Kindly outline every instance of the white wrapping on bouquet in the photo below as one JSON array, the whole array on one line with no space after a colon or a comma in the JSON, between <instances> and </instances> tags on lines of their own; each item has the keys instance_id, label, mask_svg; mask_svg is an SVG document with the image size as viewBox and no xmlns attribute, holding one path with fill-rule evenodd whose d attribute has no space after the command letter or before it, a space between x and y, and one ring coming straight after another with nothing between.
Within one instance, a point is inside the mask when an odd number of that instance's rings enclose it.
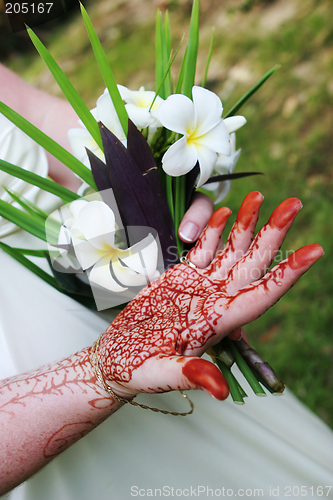
<instances>
[{"instance_id":1,"label":"white wrapping on bouquet","mask_svg":"<svg viewBox=\"0 0 333 500\"><path fill-rule=\"evenodd\" d=\"M195 405L194 414L185 418L152 413L129 405L122 408L96 429L58 457L41 471L7 496L12 500L111 500L126 500L135 497L177 497L259 496L263 498L289 498L296 493L304 498L317 498L317 487L324 487L323 497L332 498L333 491L327 496L327 486L333 485L333 433L288 391L281 397L258 398L251 394L244 406L237 406L230 399L220 403L199 390L190 393ZM102 315L89 311L71 299L57 292L4 253L0 251L0 374L2 378L32 369L45 363L65 357L81 348L92 344L109 323ZM180 411L184 402L177 392L166 395L144 397L150 405ZM19 231L8 239L15 245L28 246L29 236Z\"/></svg>"}]
</instances>

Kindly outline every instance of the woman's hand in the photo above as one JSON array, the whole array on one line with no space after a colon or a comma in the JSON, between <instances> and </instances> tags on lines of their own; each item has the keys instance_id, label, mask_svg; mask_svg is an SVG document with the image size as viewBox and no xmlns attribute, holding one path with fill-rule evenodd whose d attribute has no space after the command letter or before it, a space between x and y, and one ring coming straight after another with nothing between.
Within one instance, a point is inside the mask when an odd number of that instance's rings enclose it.
<instances>
[{"instance_id":1,"label":"woman's hand","mask_svg":"<svg viewBox=\"0 0 333 500\"><path fill-rule=\"evenodd\" d=\"M104 378L118 396L130 398L140 392L162 392L177 389L201 388L221 400L227 397L229 390L224 377L214 364L199 358L206 350L239 327L256 319L274 304L323 254L322 246L314 244L303 247L266 273L302 205L297 198L288 199L279 205L252 242L255 226L263 196L257 192L251 192L244 200L224 248L220 250L221 235L231 211L227 208L221 208L214 213L196 245L187 256L188 262L176 265L168 270L159 278L139 293L116 318L100 339L99 352L99 365Z\"/></svg>"}]
</instances>

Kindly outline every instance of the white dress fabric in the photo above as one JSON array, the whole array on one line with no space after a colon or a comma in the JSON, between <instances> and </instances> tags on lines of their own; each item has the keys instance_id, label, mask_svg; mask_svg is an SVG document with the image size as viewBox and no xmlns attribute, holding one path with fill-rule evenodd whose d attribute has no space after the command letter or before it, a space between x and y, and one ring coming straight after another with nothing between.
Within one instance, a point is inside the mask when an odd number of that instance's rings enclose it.
<instances>
[{"instance_id":1,"label":"white dress fabric","mask_svg":"<svg viewBox=\"0 0 333 500\"><path fill-rule=\"evenodd\" d=\"M129 500L133 498L187 497L212 498L236 496L270 498L333 498L333 464L333 432L286 390L285 396L260 398L250 394L243 406L236 405L229 399L222 403L199 391L191 391L190 396L196 406L193 414L184 418L159 414L126 405L96 429L58 457L33 477L4 497L13 500ZM92 312L52 288L0 250L0 378L11 376L67 356L91 344L110 323L103 315ZM177 411L186 411L185 400L176 392L171 394L145 396L144 401L150 405ZM31 237L19 232L4 240L23 247L31 246Z\"/></svg>"}]
</instances>

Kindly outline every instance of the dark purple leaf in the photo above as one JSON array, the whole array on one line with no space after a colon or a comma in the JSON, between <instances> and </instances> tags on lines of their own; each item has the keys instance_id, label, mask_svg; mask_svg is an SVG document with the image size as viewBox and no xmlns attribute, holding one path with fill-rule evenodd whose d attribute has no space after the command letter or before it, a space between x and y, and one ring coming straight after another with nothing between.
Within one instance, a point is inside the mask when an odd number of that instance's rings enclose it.
<instances>
[{"instance_id":1,"label":"dark purple leaf","mask_svg":"<svg viewBox=\"0 0 333 500\"><path fill-rule=\"evenodd\" d=\"M239 178L256 175L264 175L263 173L259 172L245 172L241 173L236 173L224 174L213 176L208 179L205 184L207 184L215 182L220 182L228 180L233 180ZM202 187L204 188L204 184Z\"/></svg>"},{"instance_id":2,"label":"dark purple leaf","mask_svg":"<svg viewBox=\"0 0 333 500\"><path fill-rule=\"evenodd\" d=\"M197 162L195 166L191 171L186 174L186 210L188 209L191 203L193 195L195 191L195 182L199 174L200 169L199 166L199 162Z\"/></svg>"},{"instance_id":3,"label":"dark purple leaf","mask_svg":"<svg viewBox=\"0 0 333 500\"><path fill-rule=\"evenodd\" d=\"M175 264L174 254L175 240L173 225L169 209L162 190L156 166L145 140L144 144L130 124L128 141L130 146L130 150L125 147L101 122L100 127L107 167L109 176L120 214L124 226L146 226L154 228L158 233L166 267Z\"/></svg>"},{"instance_id":4,"label":"dark purple leaf","mask_svg":"<svg viewBox=\"0 0 333 500\"><path fill-rule=\"evenodd\" d=\"M95 181L97 187L99 191L101 191L112 188L110 179L107 167L104 162L95 155L89 150L86 147L86 151L90 162L92 174Z\"/></svg>"}]
</instances>

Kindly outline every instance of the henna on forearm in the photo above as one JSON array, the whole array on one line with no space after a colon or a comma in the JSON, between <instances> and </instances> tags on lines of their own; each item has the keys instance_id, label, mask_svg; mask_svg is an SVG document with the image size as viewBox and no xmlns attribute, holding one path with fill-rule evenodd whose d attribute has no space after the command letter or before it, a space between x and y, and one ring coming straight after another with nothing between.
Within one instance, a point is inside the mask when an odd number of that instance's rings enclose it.
<instances>
[{"instance_id":1,"label":"henna on forearm","mask_svg":"<svg viewBox=\"0 0 333 500\"><path fill-rule=\"evenodd\" d=\"M34 474L56 456L93 429L121 406L99 386L89 360L90 349L87 348L63 360L46 365L36 370L3 380L0 384L0 440L2 448L0 466L0 494L4 494Z\"/></svg>"}]
</instances>

